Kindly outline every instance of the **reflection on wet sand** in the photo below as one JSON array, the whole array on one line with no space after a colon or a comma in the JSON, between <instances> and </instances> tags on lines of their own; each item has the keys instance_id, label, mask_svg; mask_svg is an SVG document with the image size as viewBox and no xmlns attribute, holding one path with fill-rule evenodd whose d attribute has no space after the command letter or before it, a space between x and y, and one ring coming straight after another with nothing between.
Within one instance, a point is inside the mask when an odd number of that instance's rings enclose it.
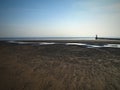
<instances>
[{"instance_id":1,"label":"reflection on wet sand","mask_svg":"<svg viewBox=\"0 0 120 90\"><path fill-rule=\"evenodd\" d=\"M29 45L27 44L34 45L54 45L55 44L56 45L57 44L70 45L85 46L87 48L102 48L106 47L113 48L120 48L120 44L108 44L110 43L106 44L96 44L98 45L94 44L80 43L69 42L67 43L62 43L58 42L60 43L56 42L32 42L26 41L28 42L18 41L8 41L9 43L20 44L25 44Z\"/></svg>"}]
</instances>

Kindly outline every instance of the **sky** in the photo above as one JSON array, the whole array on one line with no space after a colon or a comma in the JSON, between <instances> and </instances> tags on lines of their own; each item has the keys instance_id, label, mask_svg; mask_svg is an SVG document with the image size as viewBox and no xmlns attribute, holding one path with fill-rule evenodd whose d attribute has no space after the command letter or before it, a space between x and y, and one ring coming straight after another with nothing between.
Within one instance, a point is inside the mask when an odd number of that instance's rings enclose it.
<instances>
[{"instance_id":1,"label":"sky","mask_svg":"<svg viewBox=\"0 0 120 90\"><path fill-rule=\"evenodd\" d=\"M93 37L97 34L98 36L105 37L120 37L120 0L0 0L0 37Z\"/></svg>"}]
</instances>

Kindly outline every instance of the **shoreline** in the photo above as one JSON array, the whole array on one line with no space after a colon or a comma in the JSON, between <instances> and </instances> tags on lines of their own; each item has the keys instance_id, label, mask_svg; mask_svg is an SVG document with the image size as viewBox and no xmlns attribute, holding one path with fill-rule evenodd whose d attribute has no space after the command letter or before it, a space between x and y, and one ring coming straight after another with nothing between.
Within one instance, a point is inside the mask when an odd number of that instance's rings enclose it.
<instances>
[{"instance_id":1,"label":"shoreline","mask_svg":"<svg viewBox=\"0 0 120 90\"><path fill-rule=\"evenodd\" d=\"M120 40L0 40L0 42L5 43L3 42L13 41L17 41L30 42L64 42L62 43L69 42L74 42L87 43L115 43L113 44L117 43L115 44L120 44Z\"/></svg>"}]
</instances>

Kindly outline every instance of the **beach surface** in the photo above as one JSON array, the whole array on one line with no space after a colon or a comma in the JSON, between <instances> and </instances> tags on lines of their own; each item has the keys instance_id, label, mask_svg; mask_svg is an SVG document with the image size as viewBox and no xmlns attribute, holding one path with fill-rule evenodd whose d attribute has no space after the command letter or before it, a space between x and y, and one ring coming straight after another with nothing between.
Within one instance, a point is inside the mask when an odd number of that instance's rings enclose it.
<instances>
[{"instance_id":1,"label":"beach surface","mask_svg":"<svg viewBox=\"0 0 120 90\"><path fill-rule=\"evenodd\" d=\"M29 43L25 44L23 43L28 41L24 41L16 43L17 42L10 41L13 43L1 41L0 44L0 90L120 90L120 48L110 47L103 47L103 45L107 44L111 44L115 46L114 44L120 44L120 41L109 40L103 41L105 40L84 40L78 41L80 40L74 41L52 41L48 40L50 41L29 41ZM90 47L91 44L97 45L101 45L101 47ZM74 43L82 43L81 45L77 45ZM89 47L88 47L82 44L89 44ZM30 42L34 42L37 44L30 44ZM42 44L38 44L38 42L42 42ZM58 43L56 44L52 43L54 42ZM66 44L63 43L68 43Z\"/></svg>"}]
</instances>

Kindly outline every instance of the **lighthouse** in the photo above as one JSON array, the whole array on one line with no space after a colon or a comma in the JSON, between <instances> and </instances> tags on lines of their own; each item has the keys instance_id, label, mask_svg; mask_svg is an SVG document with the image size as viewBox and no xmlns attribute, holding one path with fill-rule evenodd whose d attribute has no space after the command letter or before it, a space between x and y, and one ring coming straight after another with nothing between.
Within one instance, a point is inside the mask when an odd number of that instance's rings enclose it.
<instances>
[{"instance_id":1,"label":"lighthouse","mask_svg":"<svg viewBox=\"0 0 120 90\"><path fill-rule=\"evenodd\" d=\"M98 37L97 34L95 38L97 41Z\"/></svg>"}]
</instances>

